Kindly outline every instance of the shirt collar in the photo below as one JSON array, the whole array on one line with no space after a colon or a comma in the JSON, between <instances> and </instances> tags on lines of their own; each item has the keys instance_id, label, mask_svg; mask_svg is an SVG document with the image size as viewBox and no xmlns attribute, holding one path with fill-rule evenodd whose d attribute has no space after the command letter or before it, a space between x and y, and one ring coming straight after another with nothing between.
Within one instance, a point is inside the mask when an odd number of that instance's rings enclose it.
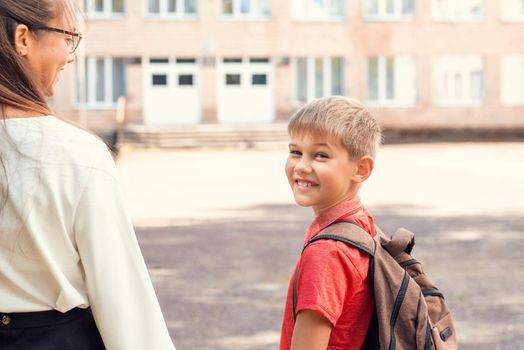
<instances>
[{"instance_id":1,"label":"shirt collar","mask_svg":"<svg viewBox=\"0 0 524 350\"><path fill-rule=\"evenodd\" d=\"M320 214L316 217L308 228L306 232L306 241L310 239L335 221L342 218L356 217L362 215L365 210L361 203L360 198L357 196L352 199L342 202L326 210Z\"/></svg>"}]
</instances>

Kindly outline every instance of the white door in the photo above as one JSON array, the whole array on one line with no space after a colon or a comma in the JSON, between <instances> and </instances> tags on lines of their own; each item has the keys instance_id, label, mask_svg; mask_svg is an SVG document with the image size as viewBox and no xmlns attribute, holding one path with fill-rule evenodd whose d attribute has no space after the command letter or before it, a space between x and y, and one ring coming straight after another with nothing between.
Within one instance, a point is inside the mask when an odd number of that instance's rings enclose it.
<instances>
[{"instance_id":1,"label":"white door","mask_svg":"<svg viewBox=\"0 0 524 350\"><path fill-rule=\"evenodd\" d=\"M218 83L218 121L222 123L271 123L274 119L274 113L273 66L269 59L249 59L234 58L230 59L224 59L220 62L218 72L219 76Z\"/></svg>"},{"instance_id":2,"label":"white door","mask_svg":"<svg viewBox=\"0 0 524 350\"><path fill-rule=\"evenodd\" d=\"M198 66L195 59L165 59L148 59L145 68L144 109L144 121L148 124L196 124L200 122L201 118L200 92L198 74Z\"/></svg>"}]
</instances>

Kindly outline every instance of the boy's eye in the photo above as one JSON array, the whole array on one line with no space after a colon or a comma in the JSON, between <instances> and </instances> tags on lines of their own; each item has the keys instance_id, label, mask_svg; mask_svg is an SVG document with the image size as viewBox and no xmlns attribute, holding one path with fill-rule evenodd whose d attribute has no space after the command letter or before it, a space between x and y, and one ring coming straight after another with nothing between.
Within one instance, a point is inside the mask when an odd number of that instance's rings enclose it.
<instances>
[{"instance_id":1,"label":"boy's eye","mask_svg":"<svg viewBox=\"0 0 524 350\"><path fill-rule=\"evenodd\" d=\"M320 153L316 153L315 156L315 157L320 158L329 158L329 157L326 153L318 152Z\"/></svg>"},{"instance_id":2,"label":"boy's eye","mask_svg":"<svg viewBox=\"0 0 524 350\"><path fill-rule=\"evenodd\" d=\"M302 152L301 152L297 150L290 150L290 154L293 155L302 155Z\"/></svg>"}]
</instances>

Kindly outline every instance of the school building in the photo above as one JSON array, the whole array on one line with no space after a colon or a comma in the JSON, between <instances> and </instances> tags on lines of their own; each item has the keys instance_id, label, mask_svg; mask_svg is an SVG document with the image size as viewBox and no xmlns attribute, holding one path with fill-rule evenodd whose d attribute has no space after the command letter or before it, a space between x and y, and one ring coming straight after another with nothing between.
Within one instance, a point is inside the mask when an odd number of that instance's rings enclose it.
<instances>
[{"instance_id":1,"label":"school building","mask_svg":"<svg viewBox=\"0 0 524 350\"><path fill-rule=\"evenodd\" d=\"M118 96L126 96L126 124L168 127L207 124L276 124L285 122L297 107L317 97L338 94L354 97L366 103L387 128L457 128L524 127L524 0L80 0L85 13L84 37L75 63L62 78L58 94L52 101L58 113L79 122L96 131L114 128Z\"/></svg>"}]
</instances>

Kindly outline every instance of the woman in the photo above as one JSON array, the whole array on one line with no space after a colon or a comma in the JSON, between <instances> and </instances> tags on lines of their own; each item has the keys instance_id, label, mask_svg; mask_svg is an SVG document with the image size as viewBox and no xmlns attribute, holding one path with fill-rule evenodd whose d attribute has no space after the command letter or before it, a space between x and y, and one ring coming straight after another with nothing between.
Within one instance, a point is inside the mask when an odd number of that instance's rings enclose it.
<instances>
[{"instance_id":1,"label":"woman","mask_svg":"<svg viewBox=\"0 0 524 350\"><path fill-rule=\"evenodd\" d=\"M95 137L54 117L45 97L53 95L60 72L73 60L81 36L75 29L77 15L70 0L0 0L0 7L0 177L0 349L45 350L49 349L70 350L112 349L123 350L153 350L174 349L132 227L123 206L114 164L106 146Z\"/></svg>"}]
</instances>

